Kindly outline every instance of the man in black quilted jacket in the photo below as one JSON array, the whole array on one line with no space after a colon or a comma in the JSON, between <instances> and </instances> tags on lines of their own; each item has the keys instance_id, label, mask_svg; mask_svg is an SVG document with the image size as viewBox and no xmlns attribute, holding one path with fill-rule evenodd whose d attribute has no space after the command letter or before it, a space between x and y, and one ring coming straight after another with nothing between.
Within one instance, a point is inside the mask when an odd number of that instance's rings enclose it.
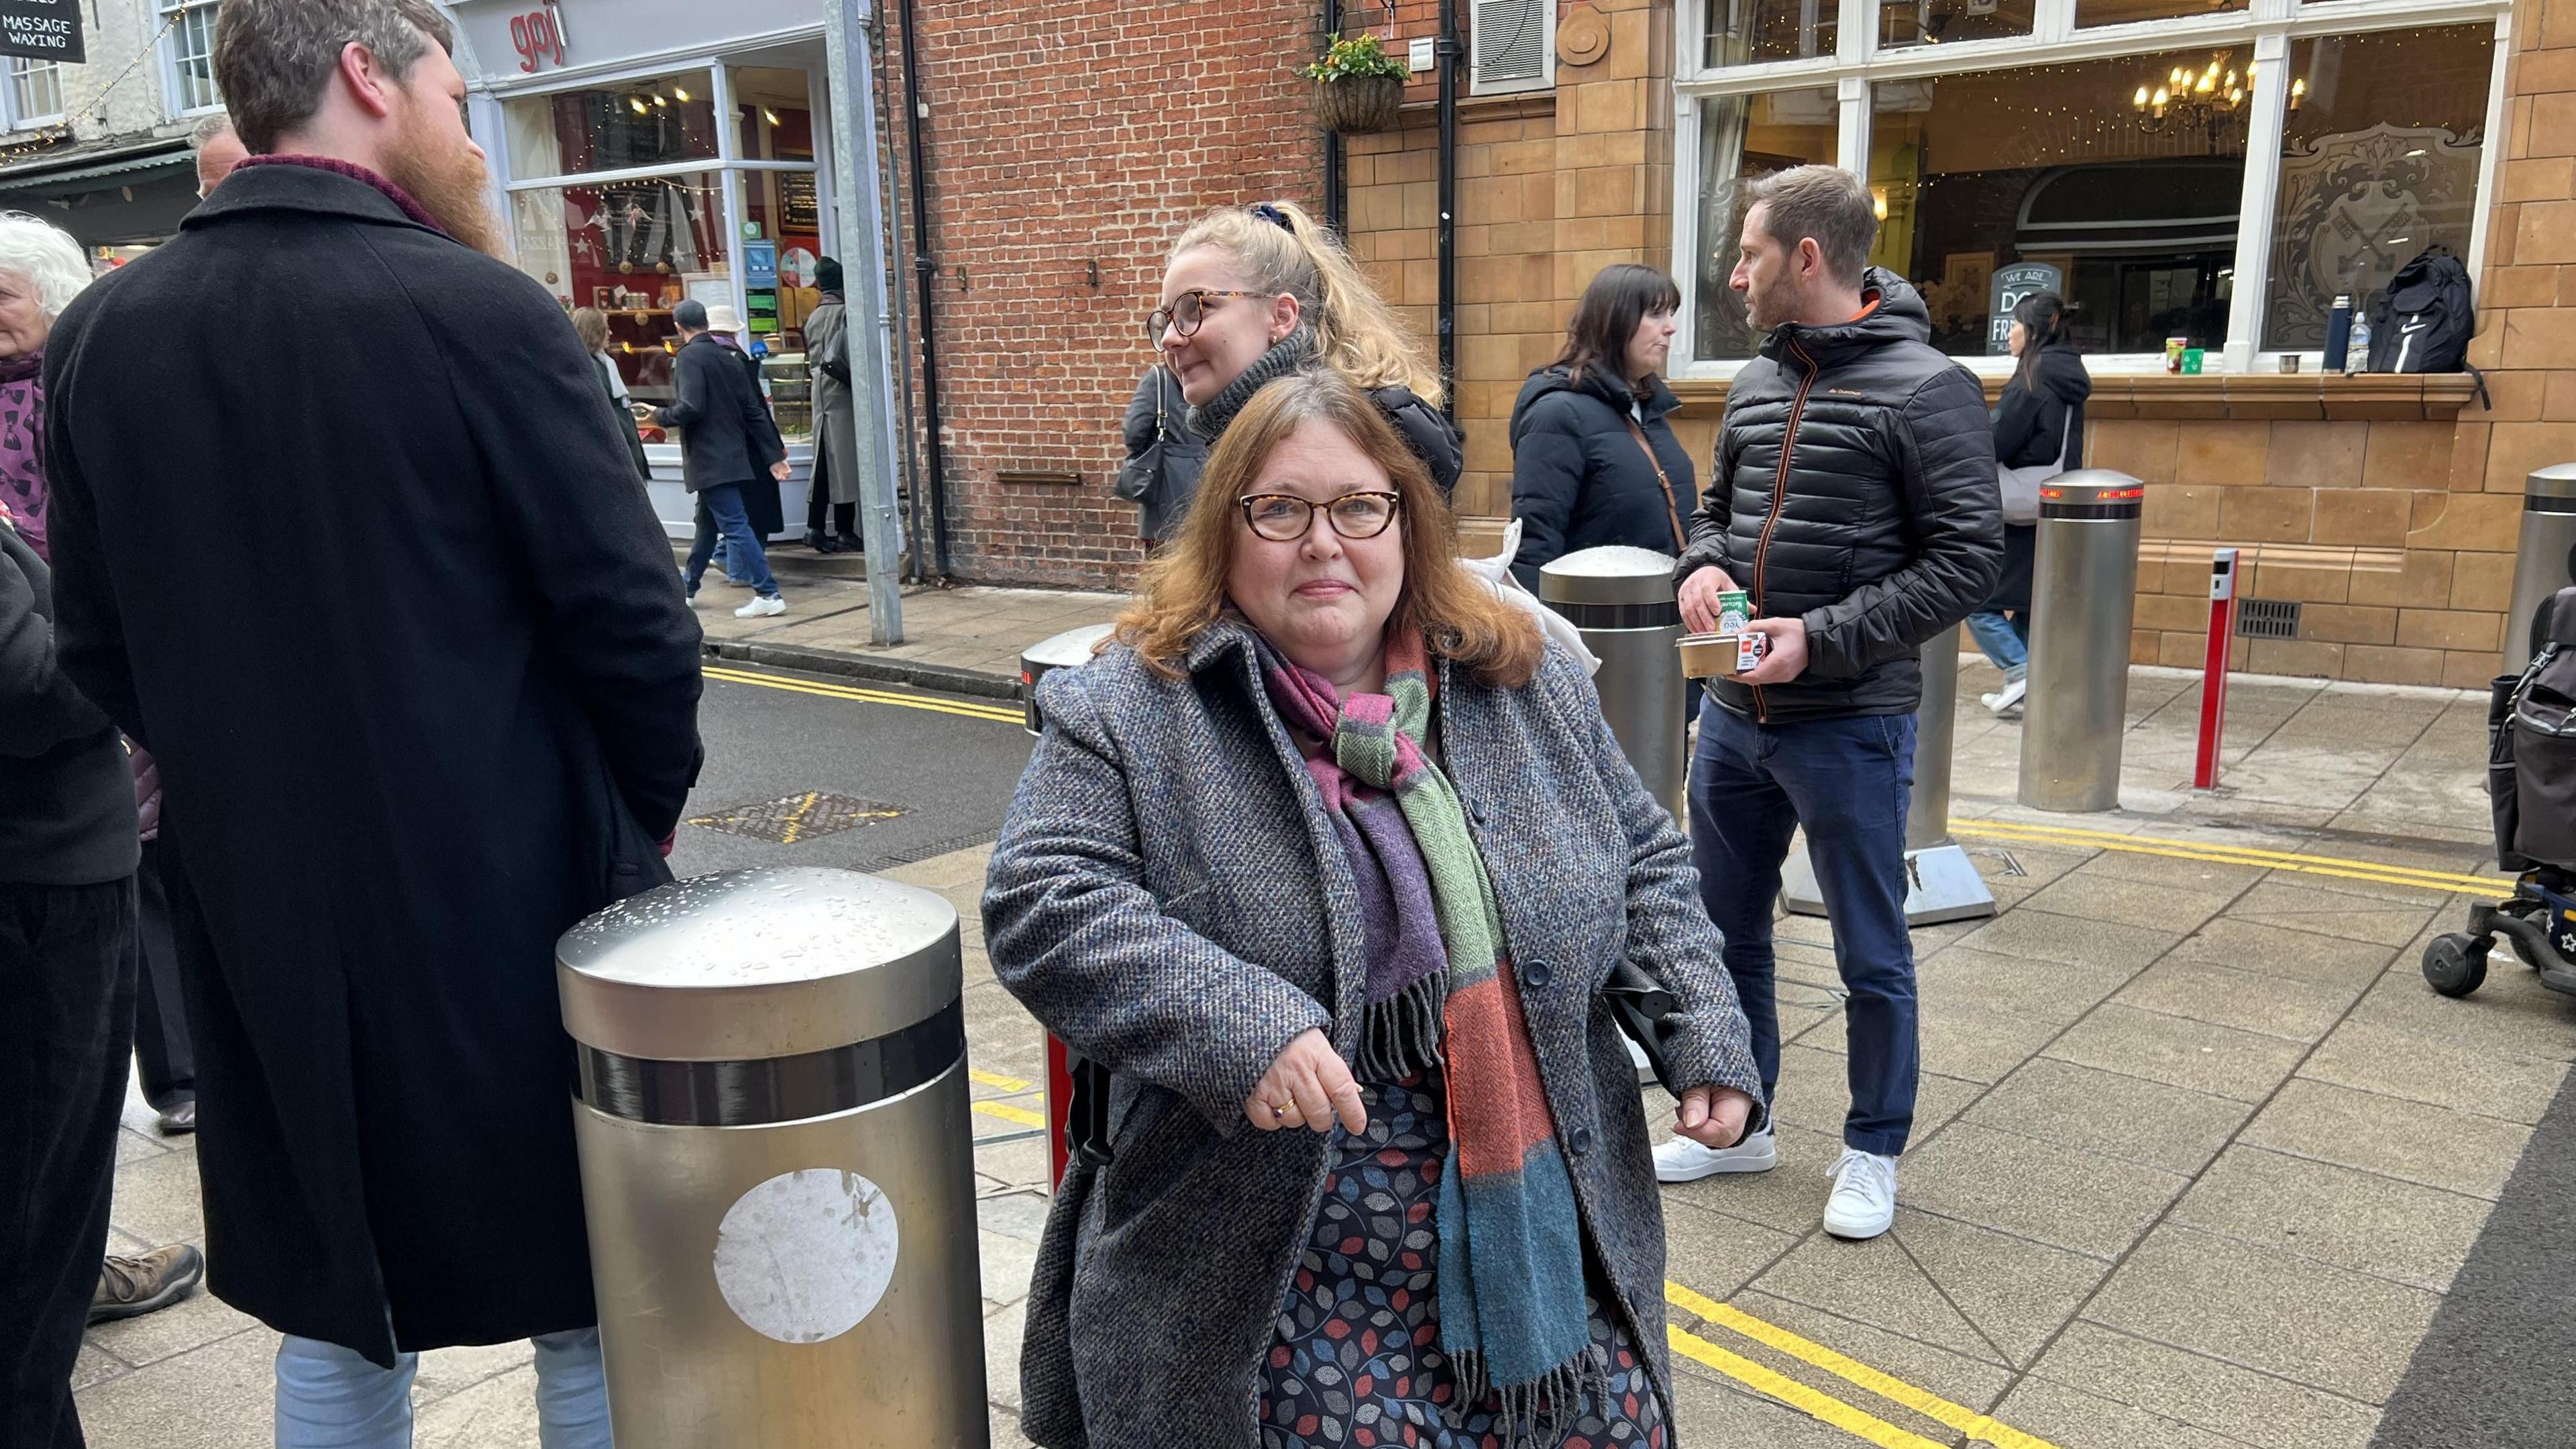
<instances>
[{"instance_id":1,"label":"man in black quilted jacket","mask_svg":"<svg viewBox=\"0 0 2576 1449\"><path fill-rule=\"evenodd\" d=\"M1851 1103L1822 1225L1840 1238L1874 1238L1893 1221L1896 1165L1911 1129L1918 1071L1915 985L1905 918L1904 840L1920 686L1917 646L1980 606L2001 569L2002 539L1996 469L1983 393L1977 379L1931 346L1924 302L1896 275L1865 266L1878 228L1869 191L1847 171L1808 165L1751 183L1733 282L1766 340L1732 382L1710 483L1677 571L1685 624L1712 631L1720 591L1745 589L1769 653L1753 671L1715 683L1702 713L1689 791L1696 864L1751 1030L1766 1093L1777 1087L1778 1043L1771 913L1793 832L1803 825L1849 994L1846 1018ZM1657 1151L1658 1175L1668 1182L1771 1167L1777 1152L1768 1131L1723 1151L1680 1140Z\"/></svg>"}]
</instances>

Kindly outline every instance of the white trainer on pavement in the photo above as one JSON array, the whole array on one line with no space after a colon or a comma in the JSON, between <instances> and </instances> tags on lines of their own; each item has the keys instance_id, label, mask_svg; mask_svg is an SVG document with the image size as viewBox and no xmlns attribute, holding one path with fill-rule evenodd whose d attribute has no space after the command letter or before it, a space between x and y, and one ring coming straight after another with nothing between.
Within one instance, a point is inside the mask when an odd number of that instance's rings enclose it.
<instances>
[{"instance_id":1,"label":"white trainer on pavement","mask_svg":"<svg viewBox=\"0 0 2576 1449\"><path fill-rule=\"evenodd\" d=\"M1896 1192L1896 1158L1846 1148L1832 1172L1834 1184L1821 1221L1826 1233L1847 1240L1867 1240L1884 1233L1892 1224Z\"/></svg>"},{"instance_id":2,"label":"white trainer on pavement","mask_svg":"<svg viewBox=\"0 0 2576 1449\"><path fill-rule=\"evenodd\" d=\"M1770 1171L1777 1163L1775 1132L1767 1128L1726 1149L1712 1149L1686 1138L1676 1137L1654 1149L1653 1155L1657 1179L1664 1183L1685 1183L1720 1174Z\"/></svg>"},{"instance_id":3,"label":"white trainer on pavement","mask_svg":"<svg viewBox=\"0 0 2576 1449\"><path fill-rule=\"evenodd\" d=\"M1999 716L2019 710L2027 691L2027 678L2007 681L2000 691L1980 695L1981 702L1992 712Z\"/></svg>"},{"instance_id":4,"label":"white trainer on pavement","mask_svg":"<svg viewBox=\"0 0 2576 1449\"><path fill-rule=\"evenodd\" d=\"M756 596L734 611L736 617L743 618L769 617L782 614L787 610L782 595Z\"/></svg>"}]
</instances>

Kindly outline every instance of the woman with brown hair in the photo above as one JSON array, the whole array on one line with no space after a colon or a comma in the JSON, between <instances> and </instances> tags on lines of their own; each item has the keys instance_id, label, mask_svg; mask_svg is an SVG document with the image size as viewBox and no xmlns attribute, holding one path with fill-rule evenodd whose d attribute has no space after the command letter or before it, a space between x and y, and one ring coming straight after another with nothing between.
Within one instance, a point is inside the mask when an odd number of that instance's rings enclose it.
<instances>
[{"instance_id":1,"label":"woman with brown hair","mask_svg":"<svg viewBox=\"0 0 2576 1449\"><path fill-rule=\"evenodd\" d=\"M1224 432L1184 525L1148 567L1143 593L1099 658L1046 676L1038 701L1046 725L991 862L983 907L990 957L1003 984L1076 1052L1113 1072L1107 1163L1075 1165L1056 1195L1032 1291L1024 1365L1024 1429L1036 1443L1243 1445L1663 1444L1671 1411L1662 1322L1663 1232L1633 1065L1600 988L1616 964L1648 964L1677 1000L1663 1040L1682 1099L1675 1129L1709 1145L1733 1144L1761 1114L1747 1036L1679 832L1624 762L1584 670L1455 561L1455 527L1426 470L1366 393L1329 367L1265 386Z\"/></svg>"},{"instance_id":2,"label":"woman with brown hair","mask_svg":"<svg viewBox=\"0 0 2576 1449\"><path fill-rule=\"evenodd\" d=\"M577 337L591 358L611 407L616 414L619 434L625 439L639 480L650 481L650 467L636 420L630 410L629 394L621 374L605 350L610 330L605 314L597 308L581 307L572 311L571 318Z\"/></svg>"},{"instance_id":3,"label":"woman with brown hair","mask_svg":"<svg viewBox=\"0 0 2576 1449\"><path fill-rule=\"evenodd\" d=\"M1680 404L1661 378L1677 326L1679 291L1671 277L1651 266L1622 262L1605 268L1588 285L1569 322L1566 342L1556 361L1530 374L1515 404L1509 430L1514 456L1513 512L1525 530L1513 571L1535 592L1541 567L1565 554L1604 545L1636 546L1679 556L1685 545L1685 523L1700 501L1692 461L1666 420Z\"/></svg>"}]
</instances>

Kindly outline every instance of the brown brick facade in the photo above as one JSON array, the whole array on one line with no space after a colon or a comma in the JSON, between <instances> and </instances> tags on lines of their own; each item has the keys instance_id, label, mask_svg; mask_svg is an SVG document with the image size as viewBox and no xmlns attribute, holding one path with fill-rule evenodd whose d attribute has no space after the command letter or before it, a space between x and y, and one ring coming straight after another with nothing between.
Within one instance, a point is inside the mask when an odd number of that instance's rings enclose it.
<instances>
[{"instance_id":1,"label":"brown brick facade","mask_svg":"<svg viewBox=\"0 0 2576 1449\"><path fill-rule=\"evenodd\" d=\"M2198 664L2210 547L2245 549L2250 594L2302 602L2301 638L2241 646L2238 666L2256 671L2405 683L2481 685L2494 671L2527 471L2576 457L2576 0L2518 0L2474 363L2487 370L2492 407L2478 406L2464 378L2101 377L2091 415L2090 462L2137 474L2150 488L2133 660ZM1320 181L1320 151L1296 68L1315 43L1315 9L1272 5L1231 13L1189 54L1082 92L980 124L995 100L965 92L944 109L938 78L990 73L950 47L1017 57L1034 41L942 2L929 10L939 215L952 454L952 538L965 577L1053 582L1123 582L1137 558L1130 511L1106 498L1117 412L1149 354L1130 334L1158 279L1162 241L1201 206L1263 194L1312 195ZM1525 374L1555 355L1572 302L1602 265L1626 259L1671 264L1673 0L1575 0L1560 7L1560 30L1597 25L1609 40L1581 65L1560 57L1554 91L1460 102L1456 407L1469 444L1457 502L1471 550L1497 535L1510 510L1509 412ZM1424 339L1432 337L1437 296L1436 121L1427 77L1410 86L1401 128L1348 141L1347 208L1352 248ZM1684 382L1677 430L1705 469L1725 384ZM1079 489L996 485L997 468L1078 468ZM1399 4L1395 44L1437 31L1432 4ZM1208 124L1159 97L1195 78ZM1102 288L1085 284L1085 247L1101 259ZM1134 24L1113 11L1093 14L1113 32Z\"/></svg>"},{"instance_id":2,"label":"brown brick facade","mask_svg":"<svg viewBox=\"0 0 2576 1449\"><path fill-rule=\"evenodd\" d=\"M1310 0L1239 0L1219 7L1170 3L1102 7L1065 0L918 0L919 48L929 150L932 247L940 267L936 317L947 456L948 543L952 573L973 581L1122 587L1142 557L1134 510L1108 491L1122 454L1118 424L1139 377L1154 359L1140 323L1155 302L1167 245L1189 221L1215 205L1284 196L1321 208L1322 145L1299 69L1313 57L1320 9ZM1073 472L1076 485L999 482L1003 472ZM886 127L899 150L901 114Z\"/></svg>"}]
</instances>

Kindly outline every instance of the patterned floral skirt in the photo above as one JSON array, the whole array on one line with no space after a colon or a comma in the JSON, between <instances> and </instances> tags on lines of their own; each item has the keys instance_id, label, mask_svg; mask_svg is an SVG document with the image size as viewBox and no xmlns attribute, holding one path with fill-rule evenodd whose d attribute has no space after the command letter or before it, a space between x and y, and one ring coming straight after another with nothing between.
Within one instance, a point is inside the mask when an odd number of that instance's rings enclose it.
<instances>
[{"instance_id":1,"label":"patterned floral skirt","mask_svg":"<svg viewBox=\"0 0 2576 1449\"><path fill-rule=\"evenodd\" d=\"M1441 1083L1435 1075L1390 1085L1362 1084L1370 1125L1358 1139L1338 1135L1322 1206L1281 1310L1260 1404L1263 1449L1345 1449L1349 1446L1411 1446L1415 1449L1503 1449L1496 1415L1481 1406L1458 1413L1452 1369L1438 1346L1436 1287L1438 1182L1448 1151ZM1663 1449L1668 1437L1642 1352L1590 1294L1586 1295L1593 1340L1609 1370L1605 1389L1591 1390L1554 1449Z\"/></svg>"}]
</instances>

